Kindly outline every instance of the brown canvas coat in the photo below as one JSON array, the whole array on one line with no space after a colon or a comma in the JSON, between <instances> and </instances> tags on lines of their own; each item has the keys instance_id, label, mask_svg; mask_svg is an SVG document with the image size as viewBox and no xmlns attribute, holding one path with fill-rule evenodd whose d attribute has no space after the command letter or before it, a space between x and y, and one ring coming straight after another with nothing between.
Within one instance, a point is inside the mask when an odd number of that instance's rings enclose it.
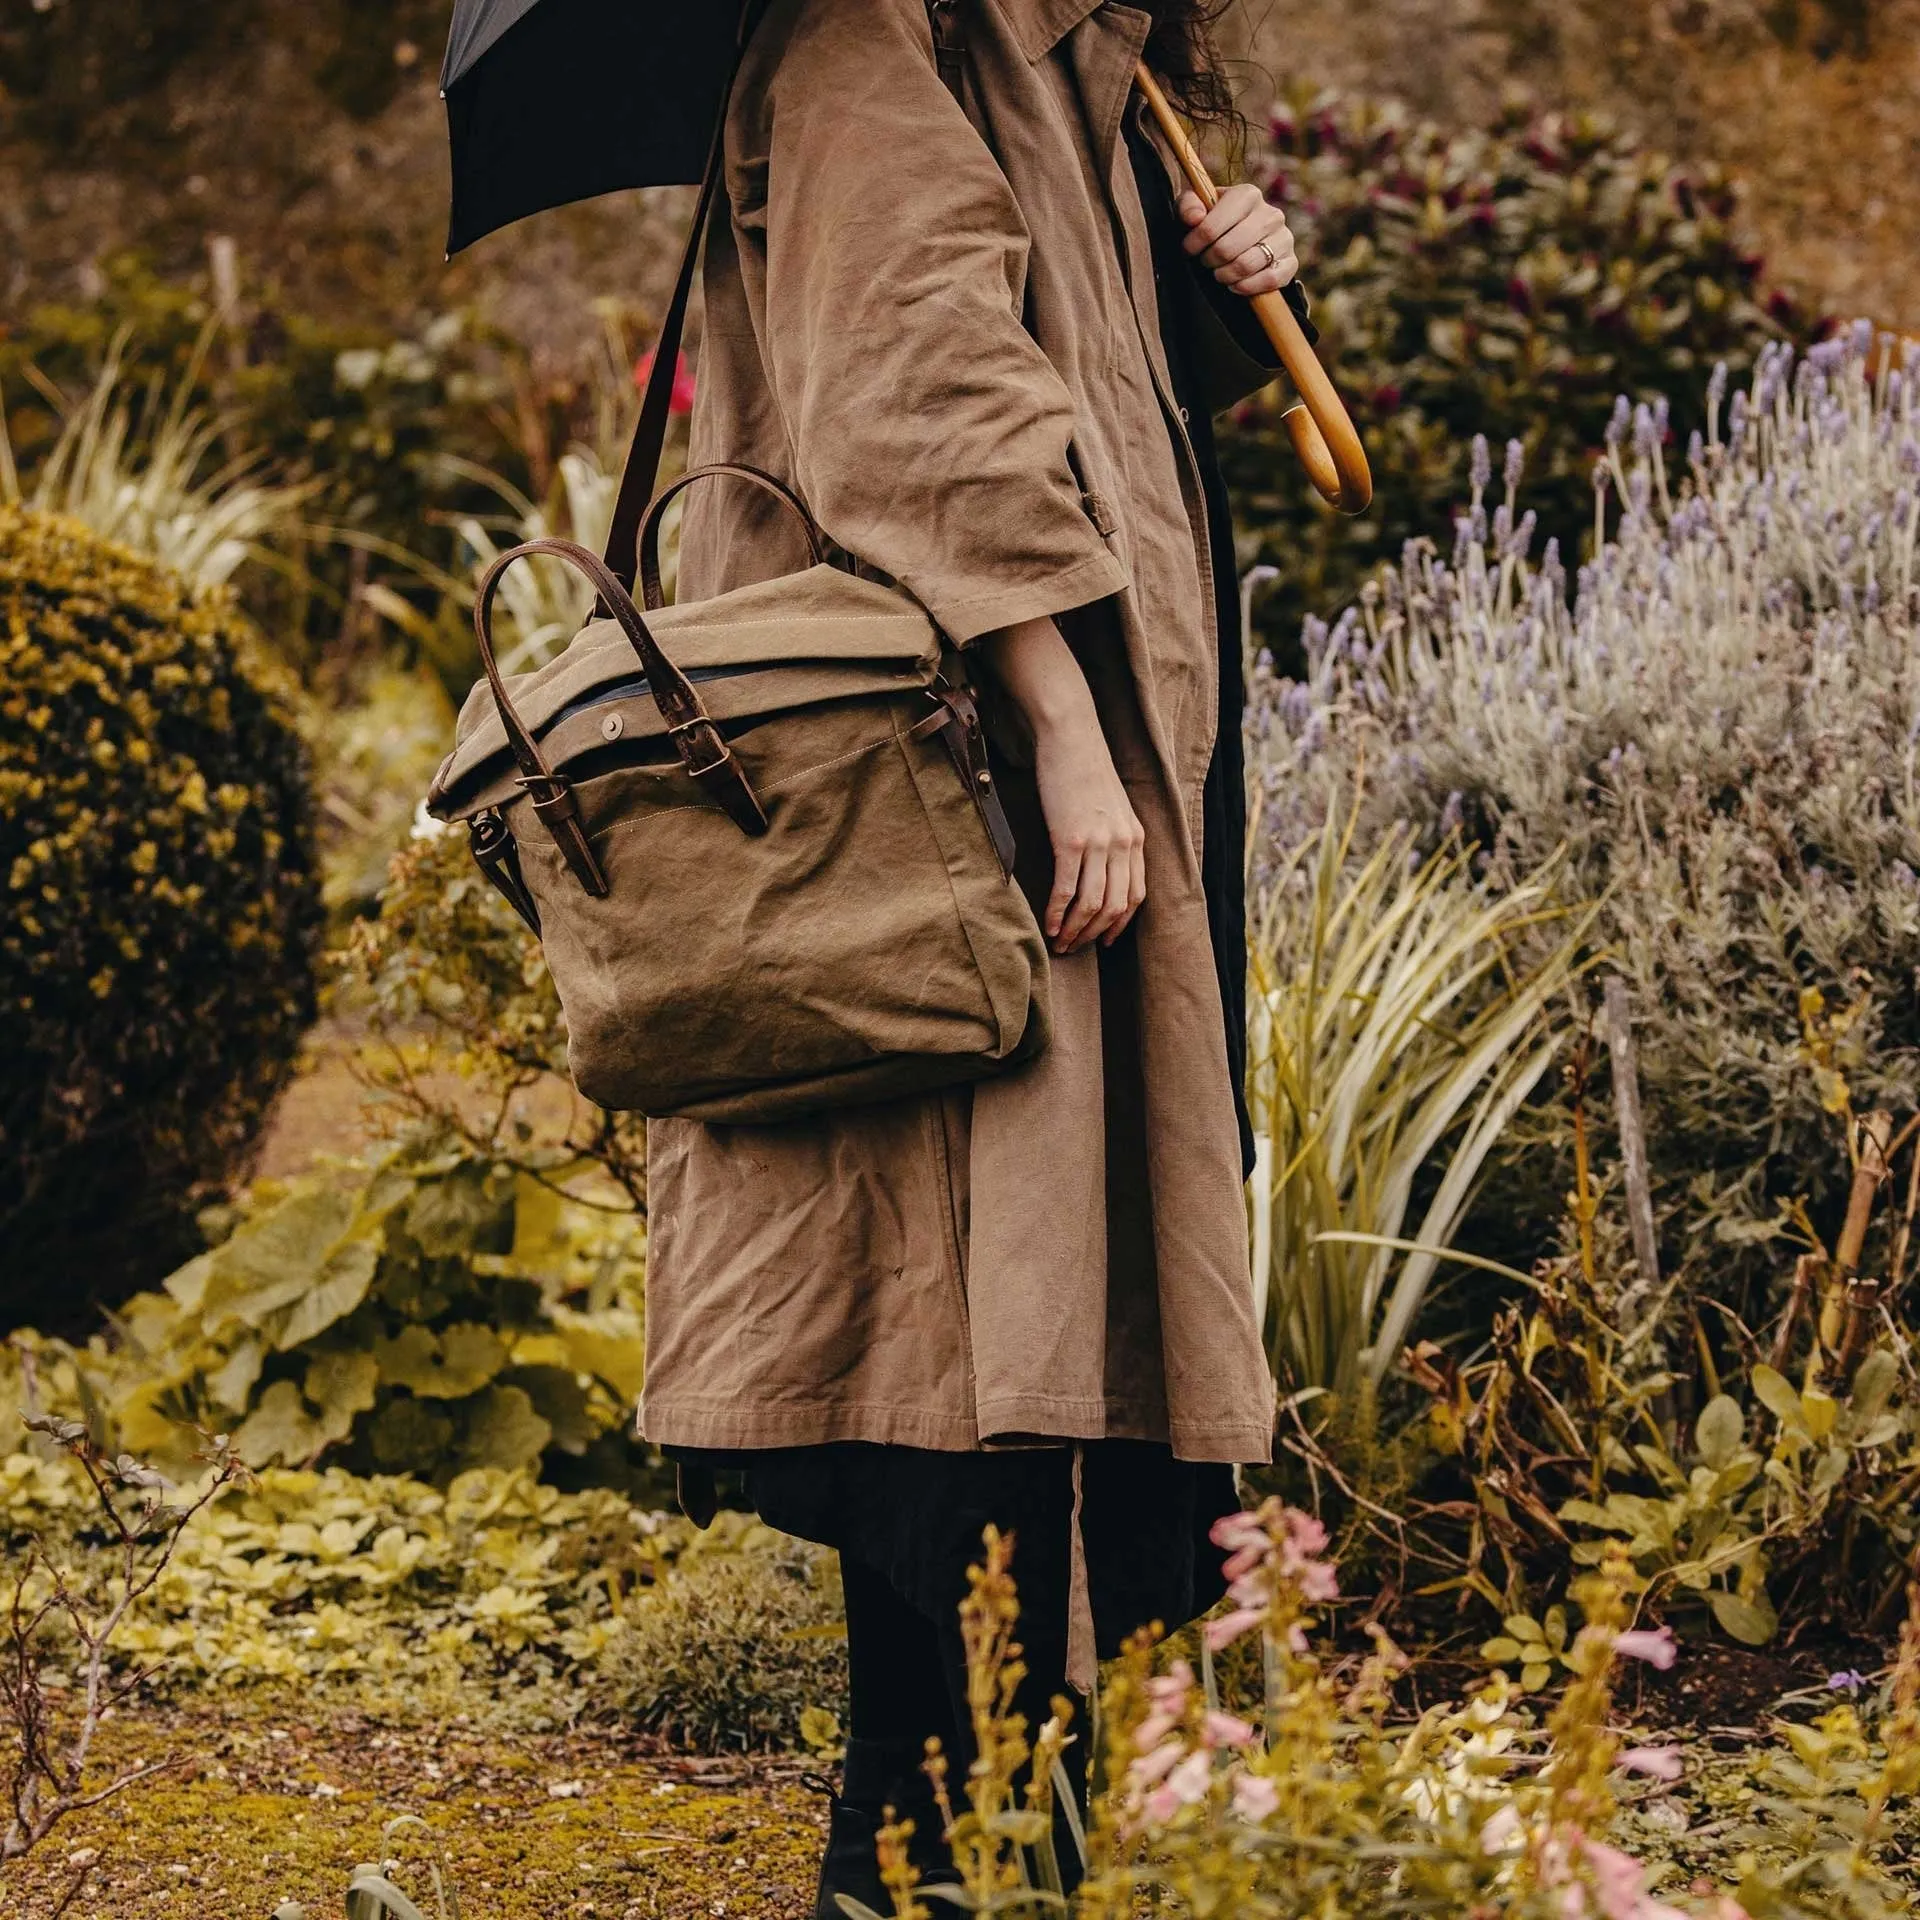
<instances>
[{"instance_id":1,"label":"brown canvas coat","mask_svg":"<svg viewBox=\"0 0 1920 1920\"><path fill-rule=\"evenodd\" d=\"M743 1449L853 1439L959 1450L1029 1436L1168 1438L1182 1458L1243 1462L1268 1458L1274 1398L1254 1319L1236 1125L1196 842L1217 714L1214 600L1199 479L1167 377L1145 217L1121 132L1149 16L1097 0L968 0L969 98L964 112L938 75L924 0L773 0L739 76L725 139L729 204L709 243L692 459L747 461L791 481L839 547L910 589L957 644L1028 617L1060 615L1093 684L1116 760L1147 835L1148 898L1131 935L1109 953L1054 961L1055 1043L1035 1064L969 1090L844 1112L821 1124L763 1130L660 1121L651 1126L646 1436L663 1445ZM791 534L744 489L713 481L694 491L682 539L681 597L707 596L798 565ZM1051 862L1030 808L1022 856L1041 882ZM1227 394L1269 376L1229 357Z\"/></svg>"}]
</instances>

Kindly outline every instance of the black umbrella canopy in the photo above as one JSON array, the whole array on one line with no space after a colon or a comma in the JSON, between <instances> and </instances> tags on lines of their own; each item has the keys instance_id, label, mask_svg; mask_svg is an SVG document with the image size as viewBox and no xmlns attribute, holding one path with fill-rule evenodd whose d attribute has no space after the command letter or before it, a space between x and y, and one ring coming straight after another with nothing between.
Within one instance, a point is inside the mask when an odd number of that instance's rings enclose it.
<instances>
[{"instance_id":1,"label":"black umbrella canopy","mask_svg":"<svg viewBox=\"0 0 1920 1920\"><path fill-rule=\"evenodd\" d=\"M449 255L515 219L573 201L631 187L699 182L738 39L741 0L456 0L442 77L453 154Z\"/></svg>"}]
</instances>

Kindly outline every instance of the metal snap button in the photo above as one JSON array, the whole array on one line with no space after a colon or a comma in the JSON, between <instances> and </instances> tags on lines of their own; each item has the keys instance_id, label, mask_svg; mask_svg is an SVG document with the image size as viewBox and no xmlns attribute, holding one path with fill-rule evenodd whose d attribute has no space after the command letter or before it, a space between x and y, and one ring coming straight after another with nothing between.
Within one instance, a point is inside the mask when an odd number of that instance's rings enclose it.
<instances>
[{"instance_id":1,"label":"metal snap button","mask_svg":"<svg viewBox=\"0 0 1920 1920\"><path fill-rule=\"evenodd\" d=\"M619 738L624 728L623 717L616 712L604 717L600 725L600 730L605 738L610 741Z\"/></svg>"}]
</instances>

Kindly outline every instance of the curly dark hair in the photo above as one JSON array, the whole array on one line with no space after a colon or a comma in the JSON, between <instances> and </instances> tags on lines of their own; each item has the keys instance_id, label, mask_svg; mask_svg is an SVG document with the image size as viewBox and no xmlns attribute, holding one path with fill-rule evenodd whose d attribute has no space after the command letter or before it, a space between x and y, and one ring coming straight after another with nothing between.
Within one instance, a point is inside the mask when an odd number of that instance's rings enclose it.
<instances>
[{"instance_id":1,"label":"curly dark hair","mask_svg":"<svg viewBox=\"0 0 1920 1920\"><path fill-rule=\"evenodd\" d=\"M1145 48L1145 62L1163 80L1184 111L1197 120L1231 124L1237 120L1233 91L1221 60L1213 32L1214 23L1225 13L1232 0L1143 0L1155 22Z\"/></svg>"}]
</instances>

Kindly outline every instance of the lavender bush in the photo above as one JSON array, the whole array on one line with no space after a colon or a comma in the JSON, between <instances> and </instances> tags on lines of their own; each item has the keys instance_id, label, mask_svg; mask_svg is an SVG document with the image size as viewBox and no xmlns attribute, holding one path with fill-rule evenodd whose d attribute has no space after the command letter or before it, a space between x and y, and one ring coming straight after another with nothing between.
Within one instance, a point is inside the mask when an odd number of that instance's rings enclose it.
<instances>
[{"instance_id":1,"label":"lavender bush","mask_svg":"<svg viewBox=\"0 0 1920 1920\"><path fill-rule=\"evenodd\" d=\"M1251 720L1260 846L1290 849L1357 790L1362 853L1403 822L1428 846L1459 829L1492 880L1521 883L1562 847L1573 887L1607 902L1599 930L1632 987L1657 1191L1670 1255L1684 1253L1732 1299L1755 1243L1789 1232L1780 1209L1800 1195L1824 1232L1842 1207L1848 1168L1835 1147L1834 1113L1877 1106L1909 1114L1920 1100L1920 586L1915 576L1920 405L1865 326L1798 359L1784 346L1764 353L1747 388L1728 395L1724 368L1708 389L1707 429L1673 462L1664 405L1618 408L1596 476L1597 550L1571 594L1555 544L1534 558L1534 515L1520 511L1520 449L1509 448L1503 500L1489 512L1490 458L1476 445L1470 509L1457 521L1451 561L1419 541L1331 628L1309 622L1303 682L1256 673Z\"/></svg>"}]
</instances>

